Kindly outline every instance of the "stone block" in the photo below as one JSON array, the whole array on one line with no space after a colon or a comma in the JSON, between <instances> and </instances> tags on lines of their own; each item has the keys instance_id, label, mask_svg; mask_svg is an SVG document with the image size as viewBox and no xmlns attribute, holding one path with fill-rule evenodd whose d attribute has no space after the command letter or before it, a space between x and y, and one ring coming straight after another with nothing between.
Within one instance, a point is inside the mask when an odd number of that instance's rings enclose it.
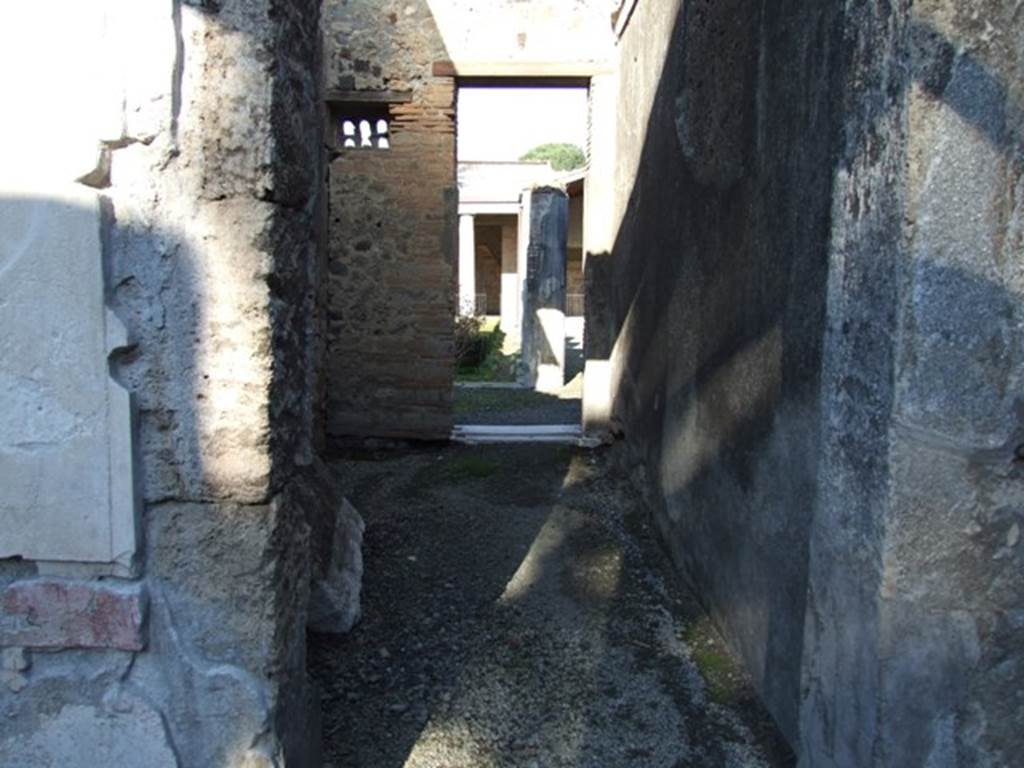
<instances>
[{"instance_id":1,"label":"stone block","mask_svg":"<svg viewBox=\"0 0 1024 768\"><path fill-rule=\"evenodd\" d=\"M93 191L59 185L37 187L16 182L0 191L0 231L6 233L0 246L0 398L0 486L5 490L0 505L0 558L15 556L41 561L110 564L110 573L129 575L136 544L136 509L133 476L131 407L129 393L109 376L108 354L128 344L124 327L105 306L99 200Z\"/></svg>"},{"instance_id":2,"label":"stone block","mask_svg":"<svg viewBox=\"0 0 1024 768\"><path fill-rule=\"evenodd\" d=\"M310 629L320 632L341 633L349 631L359 618L362 574L363 570L362 542L365 525L359 513L343 494L343 490L329 467L319 460L304 468L289 488L285 504L301 512L310 529L310 589L307 624Z\"/></svg>"},{"instance_id":3,"label":"stone block","mask_svg":"<svg viewBox=\"0 0 1024 768\"><path fill-rule=\"evenodd\" d=\"M271 546L277 525L283 523L271 505L189 504L173 503L159 506L149 517L147 526L148 574L156 606L158 601L166 602L175 618L190 629L193 647L206 659L256 670L274 656L276 639L273 630L277 607L273 603L275 591L285 582L275 583L277 557L261 560Z\"/></svg>"},{"instance_id":4,"label":"stone block","mask_svg":"<svg viewBox=\"0 0 1024 768\"><path fill-rule=\"evenodd\" d=\"M361 610L360 599L363 568L362 551L362 541L365 525L360 515L347 499L343 499L334 521L330 555L320 572L313 574L308 619L308 627L314 631L340 633L348 632L359 618Z\"/></svg>"},{"instance_id":5,"label":"stone block","mask_svg":"<svg viewBox=\"0 0 1024 768\"><path fill-rule=\"evenodd\" d=\"M11 583L0 595L0 645L36 648L100 648L139 651L145 647L144 629L147 603L146 593L140 582L122 586L94 582L36 579Z\"/></svg>"}]
</instances>

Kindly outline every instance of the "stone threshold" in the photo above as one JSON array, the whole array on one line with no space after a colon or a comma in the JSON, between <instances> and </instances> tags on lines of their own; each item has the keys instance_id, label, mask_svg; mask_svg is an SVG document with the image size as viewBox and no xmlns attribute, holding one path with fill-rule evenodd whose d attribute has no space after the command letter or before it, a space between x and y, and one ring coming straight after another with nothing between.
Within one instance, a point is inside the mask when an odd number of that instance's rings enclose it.
<instances>
[{"instance_id":1,"label":"stone threshold","mask_svg":"<svg viewBox=\"0 0 1024 768\"><path fill-rule=\"evenodd\" d=\"M525 385L515 382L485 381L455 381L453 385L457 388L472 389L529 389Z\"/></svg>"},{"instance_id":2,"label":"stone threshold","mask_svg":"<svg viewBox=\"0 0 1024 768\"><path fill-rule=\"evenodd\" d=\"M563 424L561 425L457 425L453 427L451 438L453 442L469 444L508 443L552 443L574 445L581 447L594 448L601 444L600 440L593 437L585 436L581 426L577 424Z\"/></svg>"}]
</instances>

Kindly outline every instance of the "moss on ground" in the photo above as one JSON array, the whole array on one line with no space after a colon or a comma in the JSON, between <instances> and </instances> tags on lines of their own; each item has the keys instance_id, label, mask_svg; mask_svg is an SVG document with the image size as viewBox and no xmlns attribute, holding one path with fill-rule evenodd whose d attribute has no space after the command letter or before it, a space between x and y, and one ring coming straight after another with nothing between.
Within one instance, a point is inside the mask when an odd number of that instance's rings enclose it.
<instances>
[{"instance_id":1,"label":"moss on ground","mask_svg":"<svg viewBox=\"0 0 1024 768\"><path fill-rule=\"evenodd\" d=\"M708 694L713 701L719 704L728 705L736 703L742 696L743 678L737 663L731 655L707 618L703 618L690 625L684 638L692 652L692 659L706 682Z\"/></svg>"},{"instance_id":2,"label":"moss on ground","mask_svg":"<svg viewBox=\"0 0 1024 768\"><path fill-rule=\"evenodd\" d=\"M446 463L441 472L444 479L449 481L480 479L492 476L500 469L500 464L496 461L483 457L470 455L460 457Z\"/></svg>"}]
</instances>

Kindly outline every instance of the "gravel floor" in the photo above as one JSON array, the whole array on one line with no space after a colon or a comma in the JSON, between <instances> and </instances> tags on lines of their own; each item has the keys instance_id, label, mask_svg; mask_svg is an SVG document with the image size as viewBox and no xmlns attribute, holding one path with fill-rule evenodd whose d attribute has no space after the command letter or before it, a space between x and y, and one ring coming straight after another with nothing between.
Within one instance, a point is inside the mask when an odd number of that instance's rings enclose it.
<instances>
[{"instance_id":1,"label":"gravel floor","mask_svg":"<svg viewBox=\"0 0 1024 768\"><path fill-rule=\"evenodd\" d=\"M555 446L463 446L420 450L384 459L339 462L335 465L366 520L364 617L349 636L310 635L310 668L323 693L325 765L375 768L584 767L781 766L793 764L775 730L693 599L672 578L630 489L613 484L604 455Z\"/></svg>"}]
</instances>

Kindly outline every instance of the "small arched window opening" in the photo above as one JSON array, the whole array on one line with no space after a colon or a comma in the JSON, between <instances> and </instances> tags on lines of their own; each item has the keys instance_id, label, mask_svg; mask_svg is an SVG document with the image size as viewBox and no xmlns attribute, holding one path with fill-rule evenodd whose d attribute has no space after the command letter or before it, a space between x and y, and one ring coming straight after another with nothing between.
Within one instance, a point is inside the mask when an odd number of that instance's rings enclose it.
<instances>
[{"instance_id":1,"label":"small arched window opening","mask_svg":"<svg viewBox=\"0 0 1024 768\"><path fill-rule=\"evenodd\" d=\"M339 149L389 149L391 145L390 122L387 104L359 103L336 104L332 110L334 138L334 146Z\"/></svg>"}]
</instances>

